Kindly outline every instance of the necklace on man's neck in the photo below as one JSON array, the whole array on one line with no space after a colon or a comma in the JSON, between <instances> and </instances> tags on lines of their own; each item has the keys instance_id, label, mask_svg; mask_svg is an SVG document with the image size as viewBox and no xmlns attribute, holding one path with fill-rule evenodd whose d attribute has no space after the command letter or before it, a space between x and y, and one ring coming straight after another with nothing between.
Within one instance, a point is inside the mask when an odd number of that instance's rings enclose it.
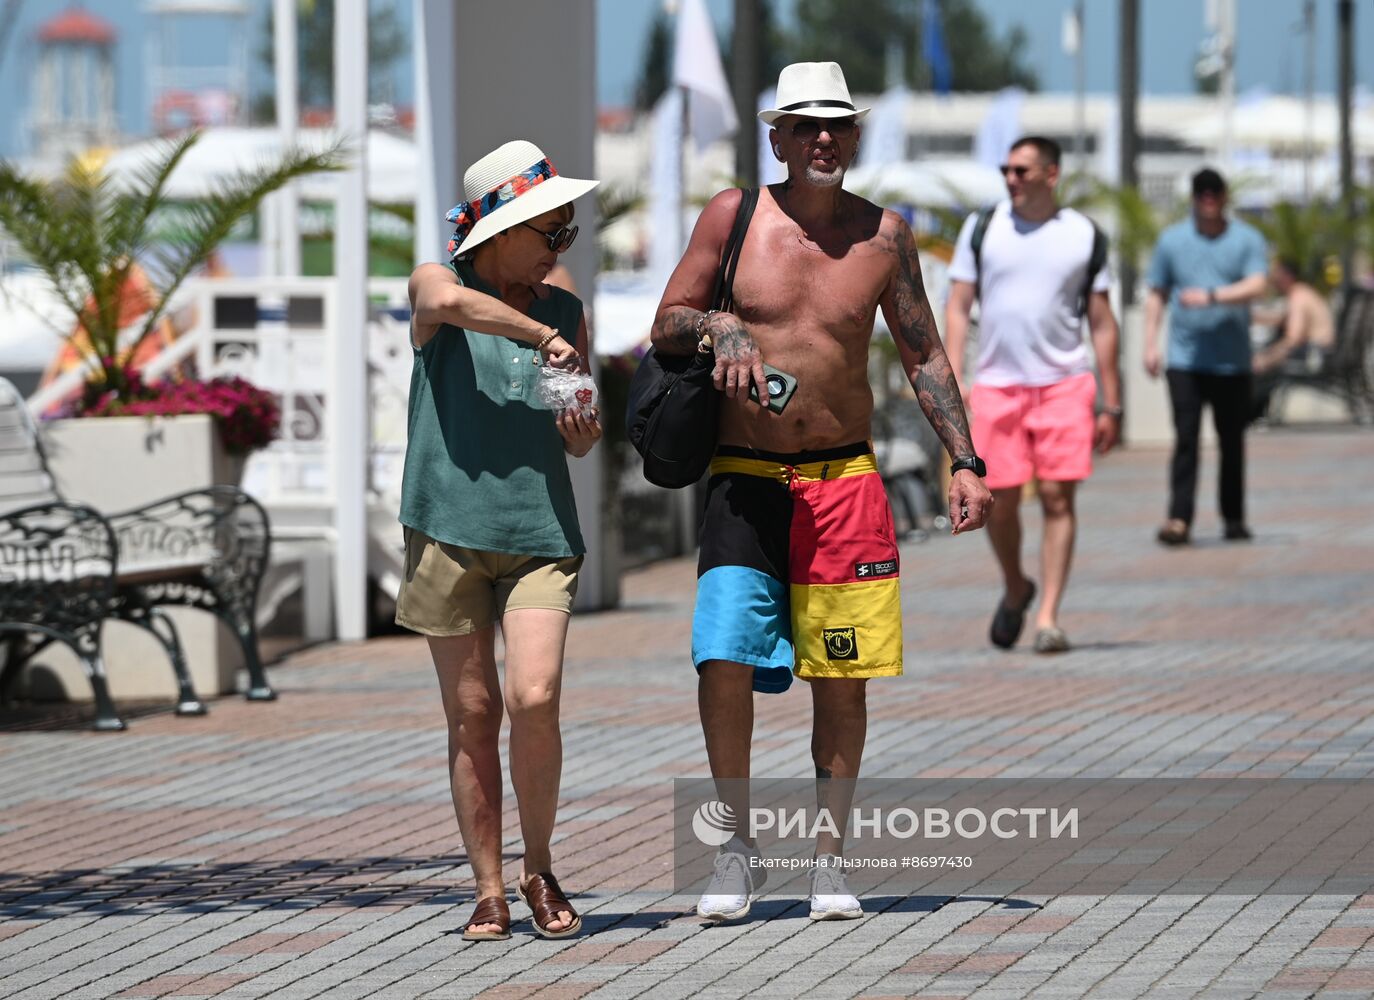
<instances>
[{"instance_id":1,"label":"necklace on man's neck","mask_svg":"<svg viewBox=\"0 0 1374 1000\"><path fill-rule=\"evenodd\" d=\"M789 177L781 186L783 212L797 229L796 241L805 249L815 252L826 252L820 241L811 236L800 222L790 210L789 192L793 181ZM837 210L832 221L841 228L848 221L849 213L847 204L842 200L837 206Z\"/></svg>"}]
</instances>

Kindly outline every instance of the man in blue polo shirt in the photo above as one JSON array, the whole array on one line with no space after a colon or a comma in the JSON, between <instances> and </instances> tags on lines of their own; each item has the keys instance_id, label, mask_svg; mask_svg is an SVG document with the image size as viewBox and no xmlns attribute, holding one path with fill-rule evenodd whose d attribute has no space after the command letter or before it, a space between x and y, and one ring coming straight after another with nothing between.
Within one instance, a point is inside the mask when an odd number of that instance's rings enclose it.
<instances>
[{"instance_id":1,"label":"man in blue polo shirt","mask_svg":"<svg viewBox=\"0 0 1374 1000\"><path fill-rule=\"evenodd\" d=\"M1265 293L1268 256L1263 238L1254 228L1225 214L1228 187L1216 170L1202 169L1192 178L1193 216L1164 230L1155 249L1147 280L1150 287L1145 306L1145 368L1153 378L1165 368L1176 436L1171 465L1168 519L1156 536L1161 543L1172 546L1188 544L1195 507L1199 435L1203 405L1211 405L1220 451L1219 502L1226 540L1249 540L1244 510L1244 433L1248 421L1251 391L1250 302ZM1166 366L1159 350L1159 333L1167 302L1170 315Z\"/></svg>"}]
</instances>

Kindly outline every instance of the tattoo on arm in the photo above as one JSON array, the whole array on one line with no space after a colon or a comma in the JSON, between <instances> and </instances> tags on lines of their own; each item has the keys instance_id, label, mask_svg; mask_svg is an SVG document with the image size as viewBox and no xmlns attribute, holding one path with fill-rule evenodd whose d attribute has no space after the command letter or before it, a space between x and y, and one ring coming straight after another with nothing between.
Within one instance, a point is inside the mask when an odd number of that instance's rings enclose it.
<instances>
[{"instance_id":1,"label":"tattoo on arm","mask_svg":"<svg viewBox=\"0 0 1374 1000\"><path fill-rule=\"evenodd\" d=\"M949 454L956 460L974 455L966 413L953 372L939 336L933 313L924 289L915 241L909 229L904 224L896 239L897 271L894 277L893 306L897 327L894 333L916 357L916 367L908 374L922 409Z\"/></svg>"},{"instance_id":2,"label":"tattoo on arm","mask_svg":"<svg viewBox=\"0 0 1374 1000\"><path fill-rule=\"evenodd\" d=\"M717 313L707 327L711 334L713 348L718 358L730 361L741 360L753 354L757 349L751 334L737 317L729 313Z\"/></svg>"},{"instance_id":3,"label":"tattoo on arm","mask_svg":"<svg viewBox=\"0 0 1374 1000\"><path fill-rule=\"evenodd\" d=\"M657 347L666 354L683 355L695 352L698 346L698 324L704 311L685 306L672 306L662 313L653 331ZM702 332L710 334L713 349L718 358L730 361L748 357L756 348L752 335L738 318L728 313L715 313L702 328Z\"/></svg>"},{"instance_id":4,"label":"tattoo on arm","mask_svg":"<svg viewBox=\"0 0 1374 1000\"><path fill-rule=\"evenodd\" d=\"M685 355L693 353L697 348L696 324L703 311L685 306L674 306L663 311L653 329L655 343L659 350L671 355Z\"/></svg>"}]
</instances>

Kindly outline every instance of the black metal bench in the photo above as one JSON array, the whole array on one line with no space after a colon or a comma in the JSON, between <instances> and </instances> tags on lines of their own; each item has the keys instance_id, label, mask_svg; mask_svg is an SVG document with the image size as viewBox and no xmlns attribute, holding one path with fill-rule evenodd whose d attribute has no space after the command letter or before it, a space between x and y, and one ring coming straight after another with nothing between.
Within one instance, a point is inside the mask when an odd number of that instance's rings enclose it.
<instances>
[{"instance_id":1,"label":"black metal bench","mask_svg":"<svg viewBox=\"0 0 1374 1000\"><path fill-rule=\"evenodd\" d=\"M259 655L255 616L258 590L270 553L270 523L263 506L236 486L216 486L168 497L142 507L108 515L61 497L46 462L38 432L24 402L10 382L0 378L0 634L8 654L0 671L0 698L9 696L24 664L53 641L67 644L80 658L95 694L97 730L125 728L109 696L100 648L100 623L112 617L139 625L154 634L168 654L178 688L178 714L204 714L205 706L195 693L175 625L162 607L176 605L194 607L213 613L231 629L241 646L250 681L246 695L249 700L274 699Z\"/></svg>"},{"instance_id":2,"label":"black metal bench","mask_svg":"<svg viewBox=\"0 0 1374 1000\"><path fill-rule=\"evenodd\" d=\"M1285 394L1294 387L1307 387L1339 398L1347 407L1354 422L1367 422L1374 418L1374 388L1371 384L1371 366L1374 360L1374 292L1357 288L1349 294L1342 306L1333 347L1316 365L1309 365L1306 359L1290 359L1275 372L1269 415L1282 414Z\"/></svg>"}]
</instances>

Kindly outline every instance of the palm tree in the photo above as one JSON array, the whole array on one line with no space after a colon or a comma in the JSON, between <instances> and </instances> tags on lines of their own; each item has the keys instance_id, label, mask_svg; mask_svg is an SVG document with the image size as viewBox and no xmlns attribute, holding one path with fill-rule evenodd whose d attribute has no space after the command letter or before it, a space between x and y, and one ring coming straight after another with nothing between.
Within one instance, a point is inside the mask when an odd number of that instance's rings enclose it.
<instances>
[{"instance_id":1,"label":"palm tree","mask_svg":"<svg viewBox=\"0 0 1374 1000\"><path fill-rule=\"evenodd\" d=\"M1297 268L1300 276L1323 292L1329 292L1334 283L1329 281L1328 263L1338 261L1344 246L1358 239L1358 225L1348 219L1343 205L1338 202L1314 201L1305 205L1287 201L1278 201L1266 213L1248 215L1247 219L1262 232L1274 256L1291 261Z\"/></svg>"},{"instance_id":2,"label":"palm tree","mask_svg":"<svg viewBox=\"0 0 1374 1000\"><path fill-rule=\"evenodd\" d=\"M187 278L204 265L238 222L253 212L265 197L300 176L344 167L344 151L337 145L318 153L292 148L276 164L238 173L206 198L179 204L176 225L159 232L154 218L171 203L165 189L172 173L200 136L195 131L167 143L163 154L125 183L118 183L99 168L73 158L61 179L50 182L26 176L7 161L0 161L0 227L35 268L46 278L85 336L72 339L91 369L92 399L113 391L125 402L131 386L120 355L133 356L138 346L158 327L172 297ZM140 261L148 264L150 286L142 304L146 309L132 341L122 343L122 309Z\"/></svg>"}]
</instances>

